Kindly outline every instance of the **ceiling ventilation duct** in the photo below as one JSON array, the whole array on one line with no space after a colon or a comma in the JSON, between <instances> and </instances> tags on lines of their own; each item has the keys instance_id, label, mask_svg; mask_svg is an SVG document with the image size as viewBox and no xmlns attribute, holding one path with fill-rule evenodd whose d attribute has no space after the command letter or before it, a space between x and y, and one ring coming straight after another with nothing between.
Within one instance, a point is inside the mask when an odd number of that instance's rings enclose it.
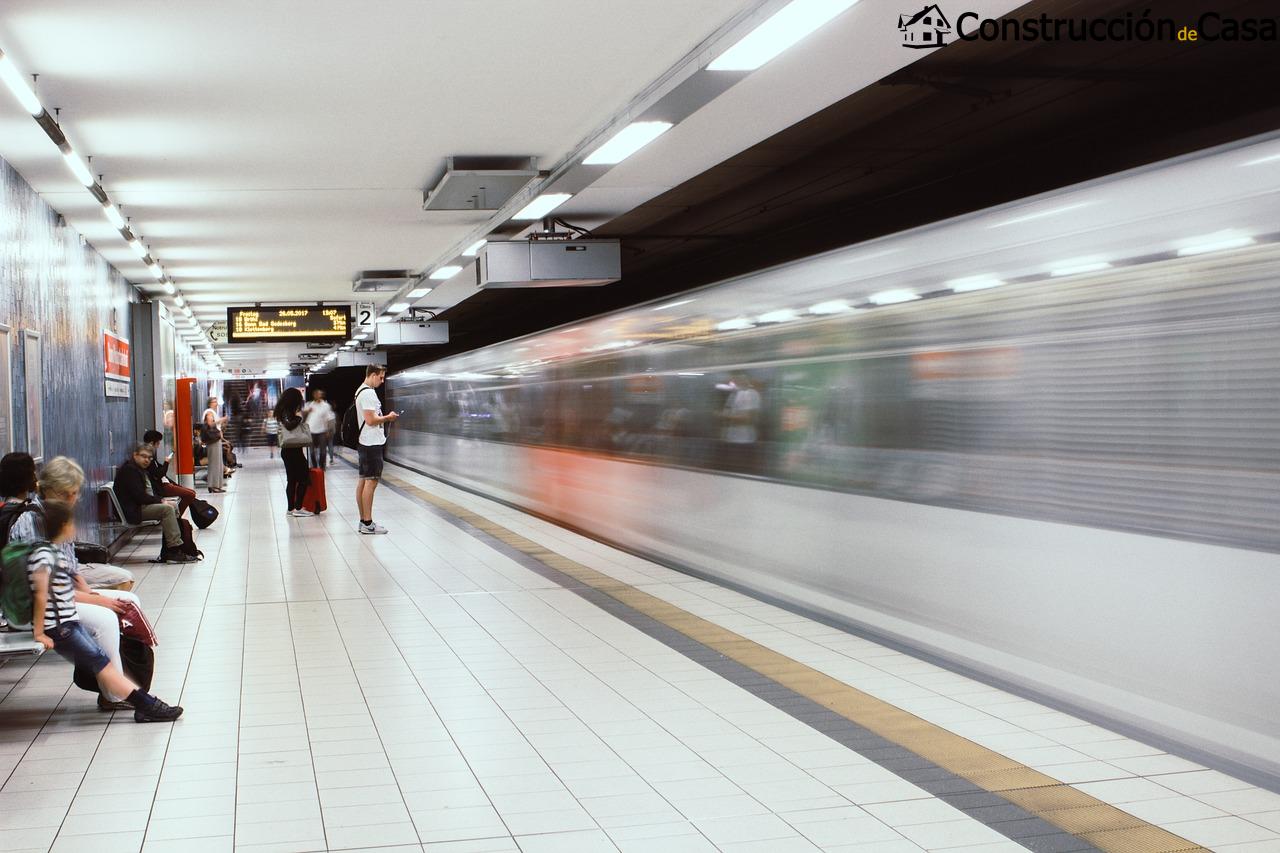
<instances>
[{"instance_id":1,"label":"ceiling ventilation duct","mask_svg":"<svg viewBox=\"0 0 1280 853\"><path fill-rule=\"evenodd\" d=\"M478 210L497 210L534 180L542 176L533 157L450 157L446 159L444 173L435 187L424 192L423 209L430 211Z\"/></svg>"},{"instance_id":2,"label":"ceiling ventilation duct","mask_svg":"<svg viewBox=\"0 0 1280 853\"><path fill-rule=\"evenodd\" d=\"M389 292L398 290L407 283L415 279L416 275L411 270L364 270L353 281L353 292Z\"/></svg>"}]
</instances>

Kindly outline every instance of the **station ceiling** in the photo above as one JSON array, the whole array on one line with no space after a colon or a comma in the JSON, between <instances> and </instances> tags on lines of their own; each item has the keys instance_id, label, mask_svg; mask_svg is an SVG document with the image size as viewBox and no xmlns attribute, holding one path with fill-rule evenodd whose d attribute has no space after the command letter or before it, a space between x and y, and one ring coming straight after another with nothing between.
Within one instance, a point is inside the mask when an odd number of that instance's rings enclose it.
<instances>
[{"instance_id":1,"label":"station ceiling","mask_svg":"<svg viewBox=\"0 0 1280 853\"><path fill-rule=\"evenodd\" d=\"M35 89L106 190L169 275L203 327L225 316L226 306L264 302L359 301L350 284L361 270L432 270L490 228L488 212L424 212L421 192L435 184L450 156L531 156L548 172L624 125L636 111L686 80L784 6L786 0L470 0L387 0L363 5L337 0L267 3L244 0L104 4L87 0L6 0L0 8L0 47L22 72L40 74ZM861 0L792 49L715 95L660 139L577 194L564 212L588 222L607 222L919 57L898 45L899 2ZM0 153L76 229L131 281L156 298L166 297L15 98L0 96ZM298 347L268 344L220 347L229 366L261 367L290 361ZM971 0L986 15L1008 10L1017 0ZM427 301L423 307L452 306L464 293Z\"/></svg>"},{"instance_id":2,"label":"station ceiling","mask_svg":"<svg viewBox=\"0 0 1280 853\"><path fill-rule=\"evenodd\" d=\"M1274 41L1185 44L1164 42L1021 44L1009 42L953 43L810 116L603 226L598 233L623 239L624 278L616 284L594 289L483 292L445 312L454 334L448 347L399 352L394 363L407 365L565 323L804 256L951 217L1151 162L1280 128L1280 96L1273 87L1242 82L1280 79L1280 50ZM1143 13L1151 4L1094 0L1069 3L1043 1L1020 7L1017 16L1110 17ZM1275 17L1275 4L1250 0L1213 6L1224 17ZM1203 3L1171 0L1154 9L1159 16L1194 22L1206 8Z\"/></svg>"},{"instance_id":3,"label":"station ceiling","mask_svg":"<svg viewBox=\"0 0 1280 853\"><path fill-rule=\"evenodd\" d=\"M59 107L63 127L207 328L229 305L282 301L357 301L350 282L363 269L432 270L481 233L521 234L481 212L426 212L421 193L438 179L448 155L528 155L548 170L612 133L650 100L700 72L707 62L786 4L786 0L644 0L511 0L260 3L243 0L174 4L145 0L120 6L77 0L6 0L0 12L0 47L26 72L40 72L37 91L48 108ZM392 366L421 362L745 272L1280 126L1276 43L958 43L930 52L900 46L897 19L921 3L862 0L804 41L706 102L655 142L578 193L556 215L624 241L624 280L596 289L460 292L469 270L416 304L441 309L453 336L448 347L396 349ZM0 153L128 279L161 297L147 273L27 114L6 94L0 98ZM1154 7L1134 2L966 0L980 15L1122 16ZM297 345L222 346L228 366L269 367L293 360ZM1212 10L1228 16L1274 16L1274 2L1218 0ZM1164 0L1152 14L1191 21L1207 10L1202 1Z\"/></svg>"}]
</instances>

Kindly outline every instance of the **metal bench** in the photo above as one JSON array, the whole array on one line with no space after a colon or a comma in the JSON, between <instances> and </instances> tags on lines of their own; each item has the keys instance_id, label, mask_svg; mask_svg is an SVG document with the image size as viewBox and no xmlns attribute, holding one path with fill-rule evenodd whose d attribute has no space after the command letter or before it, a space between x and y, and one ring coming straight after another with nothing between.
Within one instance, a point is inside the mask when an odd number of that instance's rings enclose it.
<instances>
[{"instance_id":1,"label":"metal bench","mask_svg":"<svg viewBox=\"0 0 1280 853\"><path fill-rule=\"evenodd\" d=\"M107 495L110 514L116 518L119 522L109 521L127 529L135 529L159 525L160 521L155 519L149 520L144 520L137 524L128 522L121 504L112 484L108 483L98 487L98 493Z\"/></svg>"},{"instance_id":2,"label":"metal bench","mask_svg":"<svg viewBox=\"0 0 1280 853\"><path fill-rule=\"evenodd\" d=\"M2 632L0 636L0 662L13 658L40 656L45 650L43 645L35 640L29 632Z\"/></svg>"}]
</instances>

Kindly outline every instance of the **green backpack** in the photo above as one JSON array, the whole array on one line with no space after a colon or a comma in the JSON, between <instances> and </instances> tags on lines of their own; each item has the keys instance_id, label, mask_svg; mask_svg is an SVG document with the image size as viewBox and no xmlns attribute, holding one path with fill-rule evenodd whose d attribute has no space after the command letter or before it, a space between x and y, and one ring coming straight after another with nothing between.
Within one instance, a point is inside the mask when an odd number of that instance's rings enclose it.
<instances>
[{"instance_id":1,"label":"green backpack","mask_svg":"<svg viewBox=\"0 0 1280 853\"><path fill-rule=\"evenodd\" d=\"M31 591L28 570L29 559L33 551L42 546L47 546L48 542L34 541L21 541L7 543L0 552L0 611L11 625L28 625L32 620L34 603Z\"/></svg>"}]
</instances>

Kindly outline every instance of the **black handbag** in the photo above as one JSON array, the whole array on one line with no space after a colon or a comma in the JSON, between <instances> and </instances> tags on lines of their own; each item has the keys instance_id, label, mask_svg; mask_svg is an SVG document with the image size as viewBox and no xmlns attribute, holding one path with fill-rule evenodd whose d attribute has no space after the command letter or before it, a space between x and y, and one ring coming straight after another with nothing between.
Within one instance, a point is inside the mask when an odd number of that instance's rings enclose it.
<instances>
[{"instance_id":1,"label":"black handbag","mask_svg":"<svg viewBox=\"0 0 1280 853\"><path fill-rule=\"evenodd\" d=\"M150 690L154 672L154 652L151 647L135 639L121 635L120 640L120 652L125 676L129 677L144 691ZM73 683L81 689L93 693L101 693L95 675L89 667L78 666L73 669Z\"/></svg>"},{"instance_id":2,"label":"black handbag","mask_svg":"<svg viewBox=\"0 0 1280 853\"><path fill-rule=\"evenodd\" d=\"M202 440L206 445L214 443L222 440L222 433L219 427L215 425L210 425L206 423L201 425L201 436Z\"/></svg>"},{"instance_id":3,"label":"black handbag","mask_svg":"<svg viewBox=\"0 0 1280 853\"><path fill-rule=\"evenodd\" d=\"M110 562L111 554L107 547L97 543L78 541L73 544L77 562L82 563L105 564Z\"/></svg>"}]
</instances>

